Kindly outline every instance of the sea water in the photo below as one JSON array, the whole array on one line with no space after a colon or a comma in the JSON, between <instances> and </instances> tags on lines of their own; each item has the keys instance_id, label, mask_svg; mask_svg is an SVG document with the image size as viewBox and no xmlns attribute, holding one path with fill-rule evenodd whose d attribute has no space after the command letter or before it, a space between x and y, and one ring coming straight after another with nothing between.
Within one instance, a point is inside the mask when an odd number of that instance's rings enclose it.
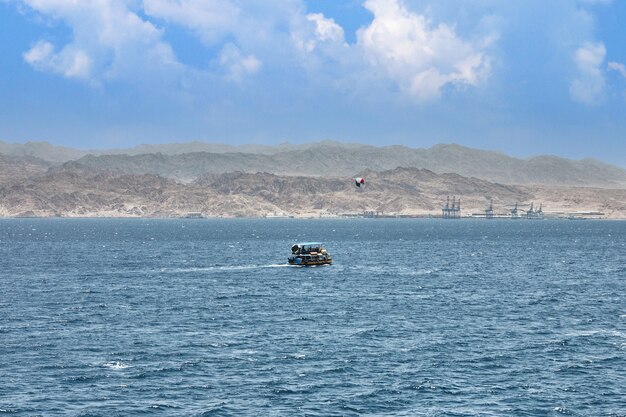
<instances>
[{"instance_id":1,"label":"sea water","mask_svg":"<svg viewBox=\"0 0 626 417\"><path fill-rule=\"evenodd\" d=\"M344 415L453 416L626 415L626 221L578 221L365 219L309 220L285 219L233 220L136 220L4 219L0 221L0 414L21 415L131 416L136 415L208 416L213 415L323 416ZM299 241L324 241L335 262L333 266L309 268L285 266L292 244Z\"/></svg>"}]
</instances>

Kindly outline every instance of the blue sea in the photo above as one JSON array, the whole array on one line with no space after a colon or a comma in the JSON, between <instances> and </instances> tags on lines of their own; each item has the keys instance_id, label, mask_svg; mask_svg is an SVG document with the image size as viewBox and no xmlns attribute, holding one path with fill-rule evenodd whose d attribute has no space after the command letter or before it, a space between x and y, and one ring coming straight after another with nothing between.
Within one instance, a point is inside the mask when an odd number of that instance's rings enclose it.
<instances>
[{"instance_id":1,"label":"blue sea","mask_svg":"<svg viewBox=\"0 0 626 417\"><path fill-rule=\"evenodd\" d=\"M626 221L553 221L394 219L232 219L164 220L142 219L1 219L0 224L0 415L39 416L375 416L626 416ZM312 269L286 266L291 245L298 241L324 241L336 264Z\"/></svg>"}]
</instances>

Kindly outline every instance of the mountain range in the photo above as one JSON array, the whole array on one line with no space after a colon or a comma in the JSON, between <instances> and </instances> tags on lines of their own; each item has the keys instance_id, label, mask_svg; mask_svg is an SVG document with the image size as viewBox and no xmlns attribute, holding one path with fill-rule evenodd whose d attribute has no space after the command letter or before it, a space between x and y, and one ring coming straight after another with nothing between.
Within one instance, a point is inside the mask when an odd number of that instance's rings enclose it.
<instances>
[{"instance_id":1,"label":"mountain range","mask_svg":"<svg viewBox=\"0 0 626 417\"><path fill-rule=\"evenodd\" d=\"M452 173L499 183L522 185L546 185L621 188L626 187L626 170L593 159L573 160L552 156L541 156L525 159L514 158L498 152L480 150L453 144L436 145L427 149L421 149L398 146L377 147L366 145L326 141L301 145L284 144L275 146L259 145L236 146L198 142L158 145L141 145L135 148L88 151L56 146L43 142L30 142L22 145L0 142L0 153L8 157L28 158L33 165L38 159L41 166L55 166L59 168L64 164L78 164L86 168L128 174L152 174L188 183L205 174L215 174L239 171L248 173L265 172L279 175L304 176L336 176L345 177L360 176L365 170L382 171L399 167L425 169L441 174Z\"/></svg>"},{"instance_id":2,"label":"mountain range","mask_svg":"<svg viewBox=\"0 0 626 417\"><path fill-rule=\"evenodd\" d=\"M428 149L416 149L398 146L380 147L332 142L320 142L304 145L255 146L233 147L229 145L194 143L179 145L146 145L129 150L127 155L116 149L87 154L80 150L39 143L20 145L0 143L0 216L96 216L174 217L197 211L209 216L253 216L286 215L309 217L343 215L375 212L393 215L438 215L447 198L453 196L462 199L463 214L482 213L492 201L496 213L507 214L516 203L522 211L533 203L542 204L547 213L600 212L611 218L626 218L626 170L590 159L576 161L550 156L522 159L513 158L500 153L467 148L457 145L438 145ZM366 187L356 188L352 176L366 177Z\"/></svg>"}]
</instances>

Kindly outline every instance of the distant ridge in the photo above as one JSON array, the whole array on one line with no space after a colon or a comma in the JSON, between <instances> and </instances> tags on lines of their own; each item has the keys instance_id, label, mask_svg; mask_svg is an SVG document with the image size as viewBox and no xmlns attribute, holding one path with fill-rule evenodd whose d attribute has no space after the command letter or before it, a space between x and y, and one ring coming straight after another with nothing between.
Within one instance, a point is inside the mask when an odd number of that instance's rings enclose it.
<instances>
[{"instance_id":1,"label":"distant ridge","mask_svg":"<svg viewBox=\"0 0 626 417\"><path fill-rule=\"evenodd\" d=\"M45 161L57 163L65 162L83 157L87 154L85 151L77 149L49 144L48 142L28 142L24 144L10 143L0 141L0 154L17 157L32 157L44 160Z\"/></svg>"},{"instance_id":2,"label":"distant ridge","mask_svg":"<svg viewBox=\"0 0 626 417\"><path fill-rule=\"evenodd\" d=\"M44 142L30 142L23 145L0 142L0 153L9 156L38 158L49 163L58 164L70 162L91 169L130 174L152 174L188 183L207 174L218 174L238 171L246 173L265 172L280 175L330 176L349 177L367 170L378 171L391 170L400 167L426 169L438 174L455 173L465 177L473 177L502 184L576 186L614 188L626 188L626 170L589 158L577 161L554 156L541 156L525 159L514 158L498 152L480 150L453 144L440 144L427 149L393 146L381 147L325 141L300 145L286 144L273 146L265 145L247 145L237 146L199 142L191 142L179 144L141 145L133 148L90 151L54 146Z\"/></svg>"},{"instance_id":3,"label":"distant ridge","mask_svg":"<svg viewBox=\"0 0 626 417\"><path fill-rule=\"evenodd\" d=\"M287 143L276 145L249 144L237 146L227 144L196 141L182 143L160 144L143 144L128 148L94 149L86 150L55 145L41 141L32 141L21 144L4 142L0 140L0 154L11 156L30 156L53 162L60 163L78 159L88 155L138 155L160 153L166 155L177 155L187 153L204 152L221 154L226 153L247 153L272 154L287 150L317 146L318 143L303 145L295 145Z\"/></svg>"}]
</instances>

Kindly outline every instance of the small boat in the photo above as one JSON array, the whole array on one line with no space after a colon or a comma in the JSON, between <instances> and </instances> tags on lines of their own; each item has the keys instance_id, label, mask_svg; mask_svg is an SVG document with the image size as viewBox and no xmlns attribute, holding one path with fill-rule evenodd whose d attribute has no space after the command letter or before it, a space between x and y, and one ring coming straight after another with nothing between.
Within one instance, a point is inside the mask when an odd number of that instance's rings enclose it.
<instances>
[{"instance_id":1,"label":"small boat","mask_svg":"<svg viewBox=\"0 0 626 417\"><path fill-rule=\"evenodd\" d=\"M332 258L331 256L324 247L322 243L316 242L309 242L303 243L294 244L291 248L292 252L292 256L288 258L288 262L290 265L305 266L309 266L328 265L332 264Z\"/></svg>"}]
</instances>

